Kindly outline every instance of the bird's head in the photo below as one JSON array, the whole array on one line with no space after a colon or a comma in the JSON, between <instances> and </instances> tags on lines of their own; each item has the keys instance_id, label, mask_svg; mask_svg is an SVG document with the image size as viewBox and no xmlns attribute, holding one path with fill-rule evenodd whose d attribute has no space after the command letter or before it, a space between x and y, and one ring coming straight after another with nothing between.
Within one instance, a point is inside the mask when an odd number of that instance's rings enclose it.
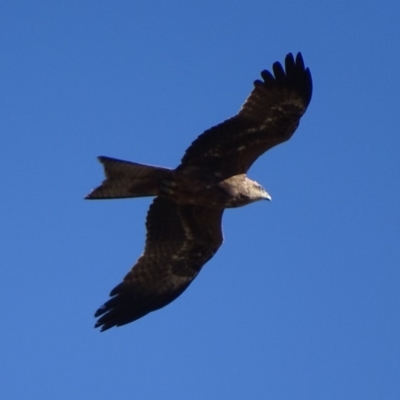
<instances>
[{"instance_id":1,"label":"bird's head","mask_svg":"<svg viewBox=\"0 0 400 400\"><path fill-rule=\"evenodd\" d=\"M239 174L231 177L219 183L218 185L225 193L227 197L225 207L239 207L255 202L259 200L271 200L271 197L267 191L258 183L250 179L244 174Z\"/></svg>"}]
</instances>

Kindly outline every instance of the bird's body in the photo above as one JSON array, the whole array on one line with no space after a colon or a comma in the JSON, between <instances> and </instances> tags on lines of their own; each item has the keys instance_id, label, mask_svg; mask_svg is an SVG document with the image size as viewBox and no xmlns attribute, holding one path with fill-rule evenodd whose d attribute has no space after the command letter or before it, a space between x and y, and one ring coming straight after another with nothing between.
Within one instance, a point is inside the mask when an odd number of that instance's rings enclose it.
<instances>
[{"instance_id":1,"label":"bird's body","mask_svg":"<svg viewBox=\"0 0 400 400\"><path fill-rule=\"evenodd\" d=\"M270 199L268 193L256 182L250 179L244 174L234 175L222 180L212 175L205 174L192 168L171 170L166 168L132 163L100 155L99 160L104 166L107 178L102 185L92 191L86 198L91 199L100 199L123 198L146 196L157 196L177 203L181 205L194 205L217 208L229 208L243 206L263 198ZM129 175L129 169L133 169L131 179Z\"/></svg>"},{"instance_id":2,"label":"bird's body","mask_svg":"<svg viewBox=\"0 0 400 400\"><path fill-rule=\"evenodd\" d=\"M237 115L206 131L196 139L186 151L177 169L171 169L133 163L106 157L98 157L105 170L106 180L85 198L94 199L125 198L147 196L156 196L149 210L146 223L147 233L145 251L120 284L111 291L111 298L94 315L100 318L95 326L104 330L131 322L170 303L188 287L203 266L215 253L223 242L221 219L225 208L240 207L262 199L270 199L269 194L256 182L247 177L247 171L258 157L270 148L290 138L294 132L311 99L312 85L310 71L306 70L300 52L295 59L289 53L285 60L285 71L279 62L273 65L274 75L267 71L262 72L263 81L254 81L255 87Z\"/></svg>"}]
</instances>

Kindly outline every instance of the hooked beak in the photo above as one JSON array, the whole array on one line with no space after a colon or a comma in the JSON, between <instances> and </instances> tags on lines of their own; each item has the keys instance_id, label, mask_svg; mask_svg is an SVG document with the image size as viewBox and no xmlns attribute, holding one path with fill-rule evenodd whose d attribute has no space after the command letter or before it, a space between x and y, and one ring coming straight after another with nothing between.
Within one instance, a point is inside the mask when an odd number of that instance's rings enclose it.
<instances>
[{"instance_id":1,"label":"hooked beak","mask_svg":"<svg viewBox=\"0 0 400 400\"><path fill-rule=\"evenodd\" d=\"M272 199L272 198L268 192L264 190L263 196L262 198L266 200L271 201Z\"/></svg>"}]
</instances>

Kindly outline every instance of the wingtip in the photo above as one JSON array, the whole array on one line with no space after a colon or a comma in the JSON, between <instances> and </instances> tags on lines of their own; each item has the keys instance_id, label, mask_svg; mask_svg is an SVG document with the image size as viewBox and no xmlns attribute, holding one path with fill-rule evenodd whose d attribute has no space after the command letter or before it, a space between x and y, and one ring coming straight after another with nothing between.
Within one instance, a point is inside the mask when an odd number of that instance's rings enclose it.
<instances>
[{"instance_id":1,"label":"wingtip","mask_svg":"<svg viewBox=\"0 0 400 400\"><path fill-rule=\"evenodd\" d=\"M107 327L104 325L100 323L96 323L94 326L95 329L100 328L99 331L100 333L105 331L111 328L111 326Z\"/></svg>"},{"instance_id":2,"label":"wingtip","mask_svg":"<svg viewBox=\"0 0 400 400\"><path fill-rule=\"evenodd\" d=\"M94 326L95 329L100 328L100 332L103 332L109 329L114 326L114 324L105 322L103 319L104 316L98 319ZM98 313L100 309L96 312L95 316L96 318L100 316L101 314L102 313L98 314Z\"/></svg>"},{"instance_id":3,"label":"wingtip","mask_svg":"<svg viewBox=\"0 0 400 400\"><path fill-rule=\"evenodd\" d=\"M296 66L297 64L300 68L304 69L305 67L304 60L301 52L298 52L296 56Z\"/></svg>"},{"instance_id":4,"label":"wingtip","mask_svg":"<svg viewBox=\"0 0 400 400\"><path fill-rule=\"evenodd\" d=\"M290 80L292 80L301 92L303 92L304 100L307 107L310 102L312 95L313 88L311 72L308 66L306 69L303 56L301 52L297 52L295 59L292 53L288 53L285 60L286 73Z\"/></svg>"},{"instance_id":5,"label":"wingtip","mask_svg":"<svg viewBox=\"0 0 400 400\"><path fill-rule=\"evenodd\" d=\"M284 65L278 61L274 62L272 66L272 72L264 69L261 73L261 76L264 82L260 80L255 80L254 83L255 86L259 86L264 84L268 85L272 85L277 82L278 84L286 82L288 78L292 81L294 77L297 80L303 78L305 73L307 80L311 82L311 74L309 68L305 66L304 60L301 52L298 52L295 57L291 51L285 55Z\"/></svg>"},{"instance_id":6,"label":"wingtip","mask_svg":"<svg viewBox=\"0 0 400 400\"><path fill-rule=\"evenodd\" d=\"M292 52L289 52L285 57L285 64L290 63L294 64L295 63L295 59Z\"/></svg>"},{"instance_id":7,"label":"wingtip","mask_svg":"<svg viewBox=\"0 0 400 400\"><path fill-rule=\"evenodd\" d=\"M107 308L105 304L102 305L102 306L97 309L94 315L95 318L97 318L103 314L107 311Z\"/></svg>"}]
</instances>

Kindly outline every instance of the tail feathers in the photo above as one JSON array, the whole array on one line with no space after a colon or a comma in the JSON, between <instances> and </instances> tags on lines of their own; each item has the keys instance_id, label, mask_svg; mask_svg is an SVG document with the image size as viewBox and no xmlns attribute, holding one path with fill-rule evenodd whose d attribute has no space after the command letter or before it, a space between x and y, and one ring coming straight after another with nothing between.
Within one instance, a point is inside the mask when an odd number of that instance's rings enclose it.
<instances>
[{"instance_id":1,"label":"tail feathers","mask_svg":"<svg viewBox=\"0 0 400 400\"><path fill-rule=\"evenodd\" d=\"M158 194L160 181L168 176L170 170L166 168L146 165L120 160L103 156L97 157L103 165L106 178L99 187L96 188L84 198L89 199L101 199L124 198L150 196L155 196Z\"/></svg>"}]
</instances>

